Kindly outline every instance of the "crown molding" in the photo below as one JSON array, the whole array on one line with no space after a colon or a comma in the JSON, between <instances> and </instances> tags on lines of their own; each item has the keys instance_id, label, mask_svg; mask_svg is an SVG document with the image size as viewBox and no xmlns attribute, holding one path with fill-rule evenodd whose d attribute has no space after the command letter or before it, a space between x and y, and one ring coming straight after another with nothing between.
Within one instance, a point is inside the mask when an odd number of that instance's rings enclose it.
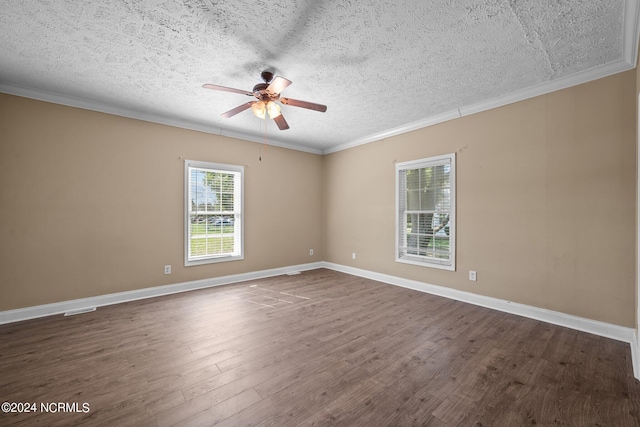
<instances>
[{"instance_id":1,"label":"crown molding","mask_svg":"<svg viewBox=\"0 0 640 427\"><path fill-rule=\"evenodd\" d=\"M619 61L587 70L562 78L540 84L493 99L460 107L456 109L351 141L323 149L316 149L280 142L270 137L268 145L316 154L329 154L410 132L462 117L507 105L606 77L635 68L637 57L638 36L628 49L626 41L625 52L635 50L636 54ZM237 131L228 130L206 124L178 119L140 111L118 107L70 96L0 83L0 92L9 94L103 113L217 135L260 143L264 142L260 137ZM633 30L625 31L625 34L638 31L638 26L633 24ZM638 19L634 19L633 23L637 25ZM636 14L640 9L635 7ZM629 1L637 5L636 1Z\"/></svg>"},{"instance_id":2,"label":"crown molding","mask_svg":"<svg viewBox=\"0 0 640 427\"><path fill-rule=\"evenodd\" d=\"M468 115L503 106L619 73L635 68L638 58L638 42L640 35L640 7L639 0L625 0L623 23L623 59L618 61L537 85L496 98L469 105L459 106L458 108L397 127L322 149L318 149L287 143L270 138L269 145L316 154L329 154L377 141L441 123ZM70 96L0 83L0 92L68 106L90 110L139 120L260 143L264 142L261 137L238 131L227 130L204 123L178 119L161 115L115 106Z\"/></svg>"},{"instance_id":3,"label":"crown molding","mask_svg":"<svg viewBox=\"0 0 640 427\"><path fill-rule=\"evenodd\" d=\"M496 108L546 94L606 77L635 68L623 60L616 62L579 72L566 77L537 85L493 99L466 106L460 108L461 117Z\"/></svg>"},{"instance_id":4,"label":"crown molding","mask_svg":"<svg viewBox=\"0 0 640 427\"><path fill-rule=\"evenodd\" d=\"M638 44L640 33L640 6L638 0L625 0L624 10L623 47L623 52L624 60L633 68L635 68L638 60Z\"/></svg>"},{"instance_id":5,"label":"crown molding","mask_svg":"<svg viewBox=\"0 0 640 427\"><path fill-rule=\"evenodd\" d=\"M457 109L398 127L345 143L324 149L321 154L328 154L366 144L434 125L447 121L507 105L553 92L609 76L635 68L632 64L625 59L612 63L587 70L562 78L540 84L496 98L465 106L461 106ZM630 59L635 62L635 57Z\"/></svg>"},{"instance_id":6,"label":"crown molding","mask_svg":"<svg viewBox=\"0 0 640 427\"><path fill-rule=\"evenodd\" d=\"M625 0L623 23L623 59L615 62L573 74L569 76L540 84L496 98L465 106L461 106L454 110L414 122L352 141L336 145L323 150L321 154L329 154L380 140L437 124L454 119L503 106L602 78L635 68L638 57L638 44L640 36L640 7L639 0Z\"/></svg>"},{"instance_id":7,"label":"crown molding","mask_svg":"<svg viewBox=\"0 0 640 427\"><path fill-rule=\"evenodd\" d=\"M323 150L321 154L329 154L384 139L402 134L415 130L427 127L460 117L459 109L448 112L436 115L400 126L348 142L333 146Z\"/></svg>"},{"instance_id":8,"label":"crown molding","mask_svg":"<svg viewBox=\"0 0 640 427\"><path fill-rule=\"evenodd\" d=\"M171 117L135 110L62 94L0 83L0 92L12 95L93 111L164 125L227 137L260 143L265 143L262 137L241 132L224 129L204 123L179 119ZM322 150L285 143L270 138L268 145L316 154L322 154Z\"/></svg>"}]
</instances>

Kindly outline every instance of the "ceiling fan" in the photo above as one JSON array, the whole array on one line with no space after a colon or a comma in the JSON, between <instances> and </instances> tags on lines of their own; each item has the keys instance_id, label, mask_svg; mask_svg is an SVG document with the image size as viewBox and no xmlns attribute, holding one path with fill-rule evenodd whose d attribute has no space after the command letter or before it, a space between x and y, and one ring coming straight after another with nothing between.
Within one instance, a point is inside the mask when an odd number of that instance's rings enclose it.
<instances>
[{"instance_id":1,"label":"ceiling fan","mask_svg":"<svg viewBox=\"0 0 640 427\"><path fill-rule=\"evenodd\" d=\"M233 109L221 114L224 118L229 118L247 109L251 108L254 115L264 120L267 115L275 121L280 130L285 130L290 128L282 114L280 106L276 103L279 101L283 104L323 112L327 111L327 106L320 104L289 98L281 98L280 93L292 83L290 80L279 76L274 77L272 72L266 70L261 73L261 77L264 83L259 83L255 85L252 91L237 89L211 84L204 84L203 88L242 94L255 97L258 101L251 101L241 105Z\"/></svg>"}]
</instances>

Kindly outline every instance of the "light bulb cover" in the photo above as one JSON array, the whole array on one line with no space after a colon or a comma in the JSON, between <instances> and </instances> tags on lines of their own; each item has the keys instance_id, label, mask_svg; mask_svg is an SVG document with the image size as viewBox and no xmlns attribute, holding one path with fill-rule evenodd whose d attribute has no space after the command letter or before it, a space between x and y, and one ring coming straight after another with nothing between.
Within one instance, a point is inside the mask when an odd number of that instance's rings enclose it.
<instances>
[{"instance_id":1,"label":"light bulb cover","mask_svg":"<svg viewBox=\"0 0 640 427\"><path fill-rule=\"evenodd\" d=\"M266 111L265 103L262 101L257 101L256 103L255 101L251 107L252 112L255 116L261 119L265 119Z\"/></svg>"},{"instance_id":2,"label":"light bulb cover","mask_svg":"<svg viewBox=\"0 0 640 427\"><path fill-rule=\"evenodd\" d=\"M281 115L281 110L280 106L276 103L272 101L269 101L266 106L266 108L268 112L270 118L273 119Z\"/></svg>"}]
</instances>

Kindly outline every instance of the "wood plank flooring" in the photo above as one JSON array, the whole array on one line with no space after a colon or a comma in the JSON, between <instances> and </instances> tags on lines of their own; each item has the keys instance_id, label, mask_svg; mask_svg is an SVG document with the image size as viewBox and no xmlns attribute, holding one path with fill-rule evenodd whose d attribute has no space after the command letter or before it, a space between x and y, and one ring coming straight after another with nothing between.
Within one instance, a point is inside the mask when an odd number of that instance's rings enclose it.
<instances>
[{"instance_id":1,"label":"wood plank flooring","mask_svg":"<svg viewBox=\"0 0 640 427\"><path fill-rule=\"evenodd\" d=\"M226 426L617 426L640 426L640 383L633 378L628 344L528 319L320 268L297 275L276 277L101 308L93 312L68 317L58 316L0 326L0 402L36 403L38 411L27 413L0 413L0 425L7 426ZM55 412L43 412L40 404L70 404ZM84 402L89 405L88 412L82 412Z\"/></svg>"}]
</instances>

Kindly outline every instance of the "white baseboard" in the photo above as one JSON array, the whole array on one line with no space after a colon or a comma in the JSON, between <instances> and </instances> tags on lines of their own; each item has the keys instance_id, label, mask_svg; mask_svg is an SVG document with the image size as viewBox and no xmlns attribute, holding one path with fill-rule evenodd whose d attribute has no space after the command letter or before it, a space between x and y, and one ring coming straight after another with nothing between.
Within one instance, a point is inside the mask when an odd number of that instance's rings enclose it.
<instances>
[{"instance_id":1,"label":"white baseboard","mask_svg":"<svg viewBox=\"0 0 640 427\"><path fill-rule=\"evenodd\" d=\"M322 267L353 275L448 298L533 319L625 342L630 344L635 379L640 379L640 349L635 329L584 318L555 311L480 295L417 281L332 263L325 262Z\"/></svg>"},{"instance_id":2,"label":"white baseboard","mask_svg":"<svg viewBox=\"0 0 640 427\"><path fill-rule=\"evenodd\" d=\"M460 301L538 320L557 325L629 343L631 348L634 376L640 381L640 342L634 329L517 303L417 281L356 268L327 262L312 263L251 272L148 288L36 306L4 311L0 311L0 324L4 324L65 313L70 311L89 310L93 308L177 293L275 276L322 268L326 268L337 271Z\"/></svg>"},{"instance_id":3,"label":"white baseboard","mask_svg":"<svg viewBox=\"0 0 640 427\"><path fill-rule=\"evenodd\" d=\"M285 267L206 279L135 290L67 301L4 311L0 311L0 324L4 324L65 313L72 311L89 310L93 308L177 293L263 278L286 274L297 271L314 270L323 266L322 262L312 263Z\"/></svg>"}]
</instances>

